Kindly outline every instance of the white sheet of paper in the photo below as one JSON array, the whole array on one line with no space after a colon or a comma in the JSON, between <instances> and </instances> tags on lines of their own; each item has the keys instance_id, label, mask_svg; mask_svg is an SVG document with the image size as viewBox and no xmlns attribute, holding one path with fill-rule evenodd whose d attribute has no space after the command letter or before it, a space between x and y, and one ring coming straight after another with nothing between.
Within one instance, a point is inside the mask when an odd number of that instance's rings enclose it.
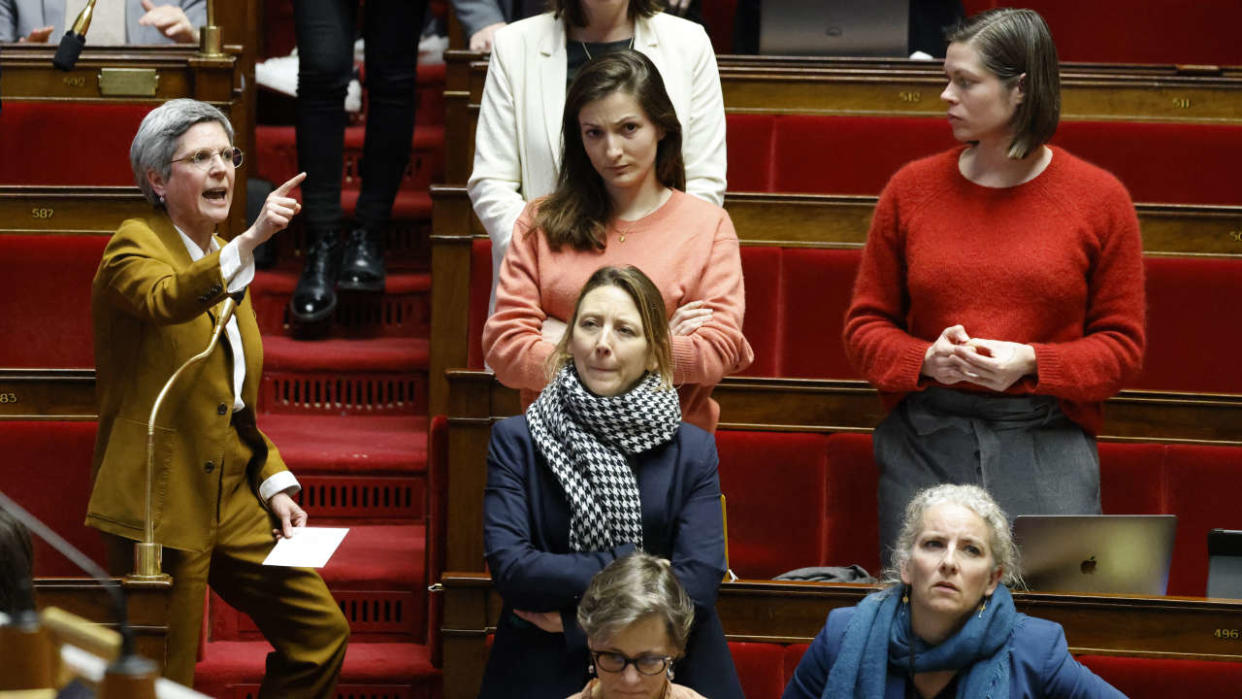
<instances>
[{"instance_id":1,"label":"white sheet of paper","mask_svg":"<svg viewBox=\"0 0 1242 699\"><path fill-rule=\"evenodd\" d=\"M292 538L280 538L262 565L288 566L320 568L326 565L348 532L349 528L307 527L300 527Z\"/></svg>"}]
</instances>

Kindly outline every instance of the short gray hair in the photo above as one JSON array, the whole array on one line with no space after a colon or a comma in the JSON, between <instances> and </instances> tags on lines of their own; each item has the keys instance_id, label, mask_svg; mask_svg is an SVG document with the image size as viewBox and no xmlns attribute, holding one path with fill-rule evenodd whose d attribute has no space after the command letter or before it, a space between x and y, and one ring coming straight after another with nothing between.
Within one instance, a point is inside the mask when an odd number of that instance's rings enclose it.
<instances>
[{"instance_id":1,"label":"short gray hair","mask_svg":"<svg viewBox=\"0 0 1242 699\"><path fill-rule=\"evenodd\" d=\"M670 561L644 553L637 553L615 560L594 576L578 606L577 621L589 639L602 640L610 639L632 623L654 616L663 621L671 644L679 655L684 651L694 618L693 603L673 572Z\"/></svg>"},{"instance_id":2,"label":"short gray hair","mask_svg":"<svg viewBox=\"0 0 1242 699\"><path fill-rule=\"evenodd\" d=\"M173 156L181 136L198 123L214 121L220 124L227 134L230 144L234 142L234 130L226 115L216 107L204 102L187 98L171 100L151 111L144 117L132 142L130 150L130 160L136 183L150 203L157 208L163 206L147 179L147 172L154 169L165 182L170 176Z\"/></svg>"},{"instance_id":3,"label":"short gray hair","mask_svg":"<svg viewBox=\"0 0 1242 699\"><path fill-rule=\"evenodd\" d=\"M989 533L989 547L996 566L1002 569L1001 582L1011 588L1022 586L1018 551L1013 539L1007 516L987 491L976 485L943 484L919 491L907 505L904 518L890 567L885 571L884 580L886 584L895 585L901 583L901 572L910 559L917 540L922 531L924 515L932 507L944 504L958 505L972 511L984 521Z\"/></svg>"}]
</instances>

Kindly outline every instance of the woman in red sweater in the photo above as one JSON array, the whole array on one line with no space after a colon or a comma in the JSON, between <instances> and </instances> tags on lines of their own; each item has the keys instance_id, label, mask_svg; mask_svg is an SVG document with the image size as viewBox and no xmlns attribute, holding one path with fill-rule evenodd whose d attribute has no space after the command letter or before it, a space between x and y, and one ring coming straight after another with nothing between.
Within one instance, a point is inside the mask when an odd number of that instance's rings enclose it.
<instances>
[{"instance_id":1,"label":"woman in red sweater","mask_svg":"<svg viewBox=\"0 0 1242 699\"><path fill-rule=\"evenodd\" d=\"M671 318L674 384L678 386L684 421L710 431L717 425L719 409L709 394L722 377L746 368L754 355L743 335L744 293L737 237L727 213L720 207L685 194L681 127L657 69L643 53L625 50L598 58L583 68L567 93L561 128L564 135L562 165L555 193L526 205L500 268L495 310L482 331L485 360L503 384L522 389L524 406L547 384L548 359L563 333L580 288L599 267L633 265L641 269L660 290Z\"/></svg>"},{"instance_id":2,"label":"woman in red sweater","mask_svg":"<svg viewBox=\"0 0 1242 699\"><path fill-rule=\"evenodd\" d=\"M1057 53L1044 19L1031 10L1000 9L978 15L951 33L945 66L949 81L941 96L948 106L948 122L962 147L908 164L892 177L878 201L845 323L844 341L852 362L894 408L875 433L882 552L886 561L907 500L920 489L943 482L983 484L1010 515L1100 512L1098 459L1094 437L1102 422L1101 407L1140 368L1145 344L1143 270L1137 217L1127 191L1114 176L1046 143L1060 118Z\"/></svg>"}]
</instances>

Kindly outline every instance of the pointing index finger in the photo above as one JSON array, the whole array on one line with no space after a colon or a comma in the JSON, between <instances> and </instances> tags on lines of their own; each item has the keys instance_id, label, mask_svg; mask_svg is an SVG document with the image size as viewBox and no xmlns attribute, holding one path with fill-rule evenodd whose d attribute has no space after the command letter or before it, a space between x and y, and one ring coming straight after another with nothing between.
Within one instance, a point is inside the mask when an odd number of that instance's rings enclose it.
<instances>
[{"instance_id":1,"label":"pointing index finger","mask_svg":"<svg viewBox=\"0 0 1242 699\"><path fill-rule=\"evenodd\" d=\"M278 187L273 193L279 196L287 196L291 190L305 180L307 173L305 172L301 172Z\"/></svg>"}]
</instances>

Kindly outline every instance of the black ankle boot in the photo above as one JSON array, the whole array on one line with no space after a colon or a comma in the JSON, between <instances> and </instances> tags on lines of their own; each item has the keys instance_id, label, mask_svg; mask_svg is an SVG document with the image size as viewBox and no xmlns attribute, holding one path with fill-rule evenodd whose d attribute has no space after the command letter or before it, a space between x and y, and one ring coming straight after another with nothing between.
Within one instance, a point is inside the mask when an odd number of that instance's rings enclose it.
<instances>
[{"instance_id":1,"label":"black ankle boot","mask_svg":"<svg viewBox=\"0 0 1242 699\"><path fill-rule=\"evenodd\" d=\"M340 267L340 256L341 248L336 231L323 234L310 234L305 266L290 302L290 310L293 320L304 323L314 323L328 319L335 309L337 302L335 287Z\"/></svg>"},{"instance_id":2,"label":"black ankle boot","mask_svg":"<svg viewBox=\"0 0 1242 699\"><path fill-rule=\"evenodd\" d=\"M355 229L346 242L337 288L341 290L373 292L384 292L386 275L383 254L382 232L369 232L364 229Z\"/></svg>"}]
</instances>

